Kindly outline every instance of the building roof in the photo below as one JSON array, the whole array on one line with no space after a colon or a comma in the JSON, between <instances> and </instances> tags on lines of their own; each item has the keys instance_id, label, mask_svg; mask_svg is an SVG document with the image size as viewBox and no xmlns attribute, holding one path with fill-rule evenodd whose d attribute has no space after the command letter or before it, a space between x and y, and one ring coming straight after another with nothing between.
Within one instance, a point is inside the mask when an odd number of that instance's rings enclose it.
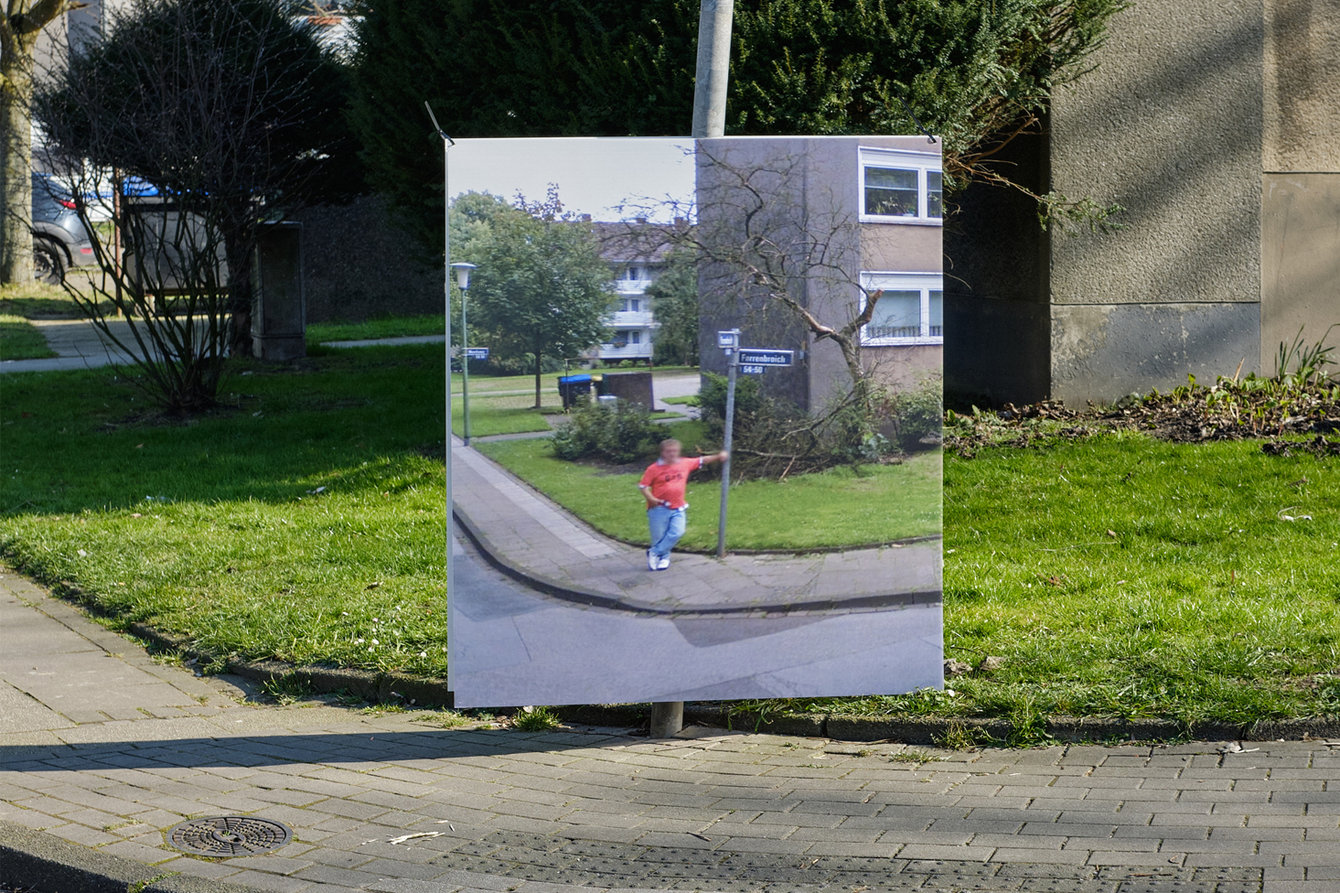
<instances>
[{"instance_id":1,"label":"building roof","mask_svg":"<svg viewBox=\"0 0 1340 893\"><path fill-rule=\"evenodd\" d=\"M651 223L643 219L623 222L592 222L593 232L599 243L602 257L610 263L664 263L681 235L687 231L688 223L681 219L672 224Z\"/></svg>"}]
</instances>

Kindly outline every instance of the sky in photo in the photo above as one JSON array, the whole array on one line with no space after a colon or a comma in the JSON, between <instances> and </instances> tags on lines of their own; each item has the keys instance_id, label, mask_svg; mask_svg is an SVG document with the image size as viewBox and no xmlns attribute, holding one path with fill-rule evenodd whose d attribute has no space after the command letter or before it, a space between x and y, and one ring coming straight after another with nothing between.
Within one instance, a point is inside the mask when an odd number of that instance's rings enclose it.
<instances>
[{"instance_id":1,"label":"sky in photo","mask_svg":"<svg viewBox=\"0 0 1340 893\"><path fill-rule=\"evenodd\" d=\"M695 184L693 140L687 137L669 138L543 138L459 139L449 151L449 191L453 198L470 191L487 192L513 201L519 192L529 201L543 200L551 183L557 185L564 208L576 214L589 214L596 221L618 221L644 217L656 222L671 222L692 206Z\"/></svg>"}]
</instances>

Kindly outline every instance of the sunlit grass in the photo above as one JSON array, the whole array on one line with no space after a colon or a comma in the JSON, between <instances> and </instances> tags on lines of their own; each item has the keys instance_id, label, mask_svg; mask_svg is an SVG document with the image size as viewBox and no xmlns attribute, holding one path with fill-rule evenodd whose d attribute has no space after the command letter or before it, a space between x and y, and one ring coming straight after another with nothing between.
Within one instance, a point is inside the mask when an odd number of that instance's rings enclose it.
<instances>
[{"instance_id":1,"label":"sunlit grass","mask_svg":"<svg viewBox=\"0 0 1340 893\"><path fill-rule=\"evenodd\" d=\"M0 312L0 360L9 360L51 357L57 355L49 348L45 337L39 329L22 317Z\"/></svg>"},{"instance_id":2,"label":"sunlit grass","mask_svg":"<svg viewBox=\"0 0 1340 893\"><path fill-rule=\"evenodd\" d=\"M0 549L8 561L49 583L69 583L106 611L186 636L210 652L443 675L446 669L441 346L335 352L288 367L242 366L226 385L228 407L189 422L161 418L115 371L6 375L0 382ZM1048 715L1244 720L1340 713L1340 472L1334 458L1264 455L1255 441L1174 446L1137 435L1107 436L1028 449L983 448L973 460L945 457L945 614L947 655L975 666L989 655L1004 658L1000 668L951 678L947 693L774 704L770 709L1008 717L1026 730ZM930 455L861 476L846 470L735 489L732 499L733 546L781 546L898 530L897 507L933 480ZM640 539L643 520L631 474L550 464L537 440L484 444L607 530ZM708 480L691 490L690 545L711 542L718 489ZM690 447L713 448L693 426L676 428Z\"/></svg>"}]
</instances>

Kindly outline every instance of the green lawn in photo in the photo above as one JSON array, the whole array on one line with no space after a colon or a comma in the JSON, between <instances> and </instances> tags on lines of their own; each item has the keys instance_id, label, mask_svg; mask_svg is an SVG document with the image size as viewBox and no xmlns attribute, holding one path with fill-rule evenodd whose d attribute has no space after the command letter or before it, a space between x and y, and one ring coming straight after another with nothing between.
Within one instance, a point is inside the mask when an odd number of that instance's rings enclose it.
<instances>
[{"instance_id":1,"label":"green lawn in photo","mask_svg":"<svg viewBox=\"0 0 1340 893\"><path fill-rule=\"evenodd\" d=\"M550 427L544 416L548 414L558 414L562 412L561 404L545 405L538 411L533 408L533 394L515 395L495 395L488 392L476 393L472 376L470 405L471 437L485 437L495 435L549 431ZM458 393L453 399L453 414L452 423L453 433L464 436L464 400Z\"/></svg>"},{"instance_id":2,"label":"green lawn in photo","mask_svg":"<svg viewBox=\"0 0 1340 893\"><path fill-rule=\"evenodd\" d=\"M283 367L239 363L225 387L226 408L189 421L161 419L121 374L110 370L5 375L0 410L0 555L44 582L75 585L104 611L182 634L213 653L442 675L446 668L440 345L336 352ZM1024 729L1049 714L1246 721L1340 713L1340 464L1302 451L1266 456L1255 441L1171 445L1134 434L1109 434L1085 440L1048 442L1028 449L981 448L974 459L945 456L946 654L976 666L987 655L1005 659L1000 669L952 678L945 693L784 703L767 708L1006 717ZM732 544L783 547L827 535L837 520L807 527L808 512L829 512L857 536L917 483L907 479L929 455L902 466L737 487L732 500ZM536 482L576 505L575 492L592 491L581 511L594 522L639 539L643 520L630 474L540 462L540 440L479 445L533 468ZM691 533L709 543L718 492L709 480L691 490ZM690 447L713 448L686 422L674 428Z\"/></svg>"},{"instance_id":3,"label":"green lawn in photo","mask_svg":"<svg viewBox=\"0 0 1340 893\"><path fill-rule=\"evenodd\" d=\"M57 355L49 347L45 337L39 329L22 317L0 312L0 360L30 359L51 357Z\"/></svg>"},{"instance_id":4,"label":"green lawn in photo","mask_svg":"<svg viewBox=\"0 0 1340 893\"><path fill-rule=\"evenodd\" d=\"M735 549L812 549L887 542L939 533L940 525L940 454L926 452L898 465L872 466L857 470L838 468L819 474L795 476L781 482L749 481L731 487L728 544ZM641 468L616 472L589 465L555 459L544 438L478 444L478 449L601 531L625 541L640 542L646 538L645 502L637 488ZM682 547L710 551L716 544L720 481L698 478L689 484L690 521ZM691 455L702 449L714 450L718 445L704 443L699 422L687 422L669 426L666 432L684 442Z\"/></svg>"}]
</instances>

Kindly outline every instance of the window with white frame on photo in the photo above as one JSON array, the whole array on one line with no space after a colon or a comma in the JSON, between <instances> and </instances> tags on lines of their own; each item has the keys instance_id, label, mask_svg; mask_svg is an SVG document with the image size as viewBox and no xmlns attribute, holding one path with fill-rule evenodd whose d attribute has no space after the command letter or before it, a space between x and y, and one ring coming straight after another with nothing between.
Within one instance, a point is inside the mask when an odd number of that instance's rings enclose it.
<instances>
[{"instance_id":1,"label":"window with white frame on photo","mask_svg":"<svg viewBox=\"0 0 1340 893\"><path fill-rule=\"evenodd\" d=\"M943 183L940 155L913 151L861 148L859 152L861 177L861 220L865 222L893 222L939 224L943 217Z\"/></svg>"},{"instance_id":2,"label":"window with white frame on photo","mask_svg":"<svg viewBox=\"0 0 1340 893\"><path fill-rule=\"evenodd\" d=\"M866 272L861 275L862 303L878 294L872 318L862 331L862 343L867 346L934 345L943 343L943 276L938 273L900 273Z\"/></svg>"}]
</instances>

